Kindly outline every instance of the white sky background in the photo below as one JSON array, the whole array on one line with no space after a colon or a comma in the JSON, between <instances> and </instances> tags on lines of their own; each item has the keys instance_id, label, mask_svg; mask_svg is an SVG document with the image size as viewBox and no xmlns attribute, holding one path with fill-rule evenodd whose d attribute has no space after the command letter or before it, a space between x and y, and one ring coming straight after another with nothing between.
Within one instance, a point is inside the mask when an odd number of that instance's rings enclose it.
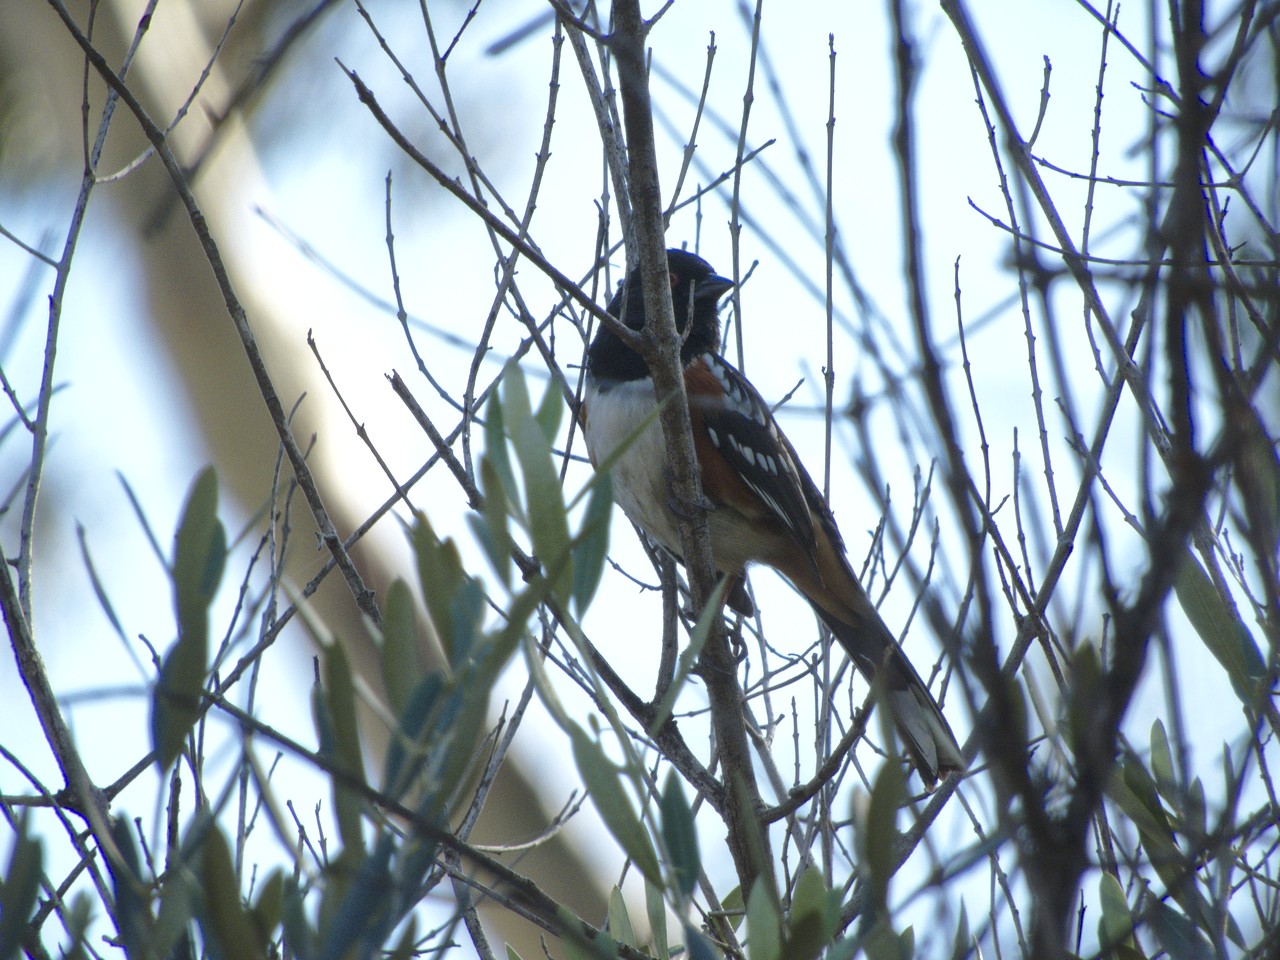
<instances>
[{"instance_id":1,"label":"white sky background","mask_svg":"<svg viewBox=\"0 0 1280 960\"><path fill-rule=\"evenodd\" d=\"M113 473L120 469L134 487L166 551L188 483L209 457L185 415L180 382L151 340L130 253L112 231L110 194L96 197L65 308L53 445L46 481L35 626L56 689L68 698L68 715L94 777L109 781L134 761L147 718L143 676L121 649L93 595L75 540L80 522L126 633L165 646L174 634L165 580ZM236 230L216 238L227 256L255 264L260 281L295 323L301 364L308 328L384 456L405 477L431 452L429 442L410 425L382 375L397 368L431 409L393 316L373 308L308 259L252 210L261 207L373 294L391 298L382 203L388 156L381 131L359 105L332 57L357 70L406 129L429 128L360 20L349 8L331 19L304 48L324 78L315 103L270 100L257 127L282 122L225 218ZM881 4L771 4L764 7L765 40L802 142L790 138L776 97L758 74L747 143L778 139L763 155L816 221L823 215L794 160L803 149L823 176L829 74L828 33L837 52L835 216L860 280L903 344L913 344L902 283L897 181L889 140L893 109L891 45ZM937 341L950 345L954 328L952 265L961 256L965 316L974 319L1013 293L1006 238L968 207L968 198L1004 219L1004 210L961 45L940 10L925 3L914 11L921 65L917 135L928 288ZM821 379L824 313L769 247L776 242L821 288L824 255L755 170L743 178L743 203L764 229L742 231L741 269L759 263L742 296L747 372L773 402L807 378L779 419L816 479L822 472ZM1061 3L1028 3L1013 17L1004 3L973 3L973 10L1025 134L1038 112L1045 55L1053 64L1052 98L1036 150L1069 169L1087 171L1101 29L1081 8ZM449 66L474 153L513 205L521 207L545 120L550 25L496 58L483 50L543 7L527 3L483 5ZM399 165L393 206L401 280L409 313L473 339L493 293L491 249L478 221L419 174ZM552 154L531 232L549 260L579 277L592 259L601 182L598 136L566 43ZM1013 429L1018 429L1025 470L1040 478L1036 431L1016 303L969 340L998 487L1009 488ZM656 61L694 91L701 86L709 31L718 45L710 101L736 131L750 46L749 25L731 4L683 2L672 8L650 38ZM586 629L642 694L652 689L659 602L609 570ZM1146 134L1147 112L1130 81L1148 82L1129 58L1113 46L1107 78L1103 174L1142 179L1147 161L1126 151ZM265 662L263 719L311 744L308 647L296 631ZM1192 716L1208 761L1240 725L1226 677L1193 636L1179 648L1180 670L1202 694L1183 702L1231 705ZM314 454L341 464L350 496L374 509L389 487L330 397L314 391L309 401L335 413ZM0 223L30 242L49 229L60 246L69 204L65 181L24 197L0 191ZM445 470L436 470L413 493L440 532L460 540L472 571L488 574L464 522L465 500ZM776 644L801 649L813 640L812 618L803 604L772 576L754 577ZM836 464L831 501L857 564L879 513L851 470ZM45 316L46 273L3 365L21 397L35 392ZM415 10L382 5L373 12L428 91L435 92ZM10 658L0 658L4 743L35 743L41 736ZM727 185L702 204L700 252L723 273L731 273ZM912 461L901 454L891 420L878 407L878 456L904 521L909 513ZM652 95L683 133L677 142L659 131L663 189L671 190L693 108L655 75ZM1109 480L1135 506L1136 440L1127 410L1113 432ZM855 377L874 393L880 385L851 338L836 335L836 404L847 401ZM420 332L418 343L435 376L460 392L470 355ZM1094 247L1139 211L1131 199L1100 194ZM733 166L734 144L706 121L699 139L699 160L716 173ZM629 526L617 515L611 556L643 576L645 566ZM0 289L11 299L27 264L21 251L0 243ZM525 735L519 749L542 752L574 780L561 738ZM1100 391L1092 368L1084 365L1074 392L1088 430ZM1082 187L1047 174L1061 212L1078 225ZM519 275L534 312L551 308L554 295L526 264ZM1159 689L1137 701L1128 726L1144 747ZM885 619L895 630L904 622L913 598L900 583L884 604ZM229 564L213 635L229 614L244 557ZM1076 301L1062 288L1063 339L1082 338ZM973 842L966 825L946 817L935 831L938 844ZM438 33L447 43L465 8L434 5ZM695 244L696 220L687 212L671 225L671 245ZM26 447L9 438L3 484L15 483ZM146 780L121 802L131 814L151 817ZM53 763L31 747L21 754L49 784L59 783ZM524 332L505 315L493 342L508 350ZM328 791L290 782L300 812ZM243 504L224 503L224 521L234 534L248 517ZM835 302L857 328L866 322L844 289ZM963 380L951 378L952 402L968 423ZM1101 606L1086 610L1080 635L1097 636ZM25 792L15 772L2 767L0 793ZM947 711L962 737L970 724L955 696ZM2 518L5 553L16 553L14 518ZM924 672L936 652L907 643ZM847 458L850 433L837 429L835 456ZM380 531L388 549L400 549L394 523ZM1141 46L1139 24L1127 15L1121 24ZM1050 433L1060 438L1062 420L1049 405ZM1121 228L1114 244L1128 253L1133 235ZM724 859L711 873L723 884L731 869ZM517 673L505 688L514 697L523 678ZM571 492L587 478L571 470ZM702 836L710 854L719 834ZM957 570L942 585L964 583Z\"/></svg>"}]
</instances>

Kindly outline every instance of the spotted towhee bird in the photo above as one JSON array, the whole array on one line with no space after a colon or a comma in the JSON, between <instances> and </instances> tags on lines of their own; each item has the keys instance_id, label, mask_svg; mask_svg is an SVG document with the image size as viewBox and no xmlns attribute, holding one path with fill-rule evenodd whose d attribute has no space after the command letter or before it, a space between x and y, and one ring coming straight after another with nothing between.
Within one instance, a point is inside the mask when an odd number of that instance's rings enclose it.
<instances>
[{"instance_id":1,"label":"spotted towhee bird","mask_svg":"<svg viewBox=\"0 0 1280 960\"><path fill-rule=\"evenodd\" d=\"M746 565L758 562L775 568L803 594L864 676L882 680L893 717L918 771L928 783L965 766L960 749L936 701L876 611L851 568L832 513L756 388L718 353L720 336L718 302L734 285L697 256L682 250L669 250L668 266L676 324L684 338L681 356L703 492L713 506L708 515L713 556L719 570L737 582L729 603L740 607L748 601L740 585ZM652 414L656 401L654 384L644 359L603 326L588 347L583 419L586 444L593 463L601 463ZM614 496L629 518L664 547L679 557L679 536L668 483L665 448L659 421L654 418L612 466ZM632 329L643 329L646 315L638 270L632 273L606 309Z\"/></svg>"}]
</instances>

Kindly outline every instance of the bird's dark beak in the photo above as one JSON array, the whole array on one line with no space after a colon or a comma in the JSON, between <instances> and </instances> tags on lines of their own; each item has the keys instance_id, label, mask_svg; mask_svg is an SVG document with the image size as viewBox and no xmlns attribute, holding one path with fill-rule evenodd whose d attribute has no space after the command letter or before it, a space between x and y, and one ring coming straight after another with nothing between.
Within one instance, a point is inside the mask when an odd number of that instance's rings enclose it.
<instances>
[{"instance_id":1,"label":"bird's dark beak","mask_svg":"<svg viewBox=\"0 0 1280 960\"><path fill-rule=\"evenodd\" d=\"M694 288L694 300L718 302L725 293L732 289L734 285L733 281L717 275L712 274L698 281Z\"/></svg>"}]
</instances>

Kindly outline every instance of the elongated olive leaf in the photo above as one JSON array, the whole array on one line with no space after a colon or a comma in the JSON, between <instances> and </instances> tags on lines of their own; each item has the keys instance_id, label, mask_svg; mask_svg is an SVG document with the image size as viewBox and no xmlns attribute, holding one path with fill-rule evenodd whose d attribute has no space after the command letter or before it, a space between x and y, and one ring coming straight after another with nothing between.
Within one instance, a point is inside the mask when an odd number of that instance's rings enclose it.
<instances>
[{"instance_id":1,"label":"elongated olive leaf","mask_svg":"<svg viewBox=\"0 0 1280 960\"><path fill-rule=\"evenodd\" d=\"M1251 410L1250 415L1241 418L1235 426L1242 434L1233 477L1240 491L1253 534L1262 545L1262 549L1275 552L1280 543L1280 464L1274 444L1262 423Z\"/></svg>"},{"instance_id":2,"label":"elongated olive leaf","mask_svg":"<svg viewBox=\"0 0 1280 960\"><path fill-rule=\"evenodd\" d=\"M796 884L788 926L786 955L789 960L808 960L819 957L839 927L840 893L828 889L819 869L812 866L803 872Z\"/></svg>"},{"instance_id":3,"label":"elongated olive leaf","mask_svg":"<svg viewBox=\"0 0 1280 960\"><path fill-rule=\"evenodd\" d=\"M423 598L432 621L451 665L456 668L458 661L456 640L458 631L453 619L455 611L454 598L467 580L456 545L450 540L441 541L436 535L425 515L417 513L410 535L415 556Z\"/></svg>"},{"instance_id":4,"label":"elongated olive leaf","mask_svg":"<svg viewBox=\"0 0 1280 960\"><path fill-rule=\"evenodd\" d=\"M613 960L618 957L618 944L606 935L600 934L591 940L569 931L559 943L567 960ZM565 910L564 922L571 925L576 922L572 914Z\"/></svg>"},{"instance_id":5,"label":"elongated olive leaf","mask_svg":"<svg viewBox=\"0 0 1280 960\"><path fill-rule=\"evenodd\" d=\"M176 604L180 626L185 626L189 616L205 613L220 583L226 560L226 534L217 516L218 502L218 487L215 470L209 466L196 478L189 493L175 539L173 570Z\"/></svg>"},{"instance_id":6,"label":"elongated olive leaf","mask_svg":"<svg viewBox=\"0 0 1280 960\"><path fill-rule=\"evenodd\" d=\"M964 960L974 954L973 944L971 938L966 906L962 900L960 907L958 920L952 948L951 960Z\"/></svg>"},{"instance_id":7,"label":"elongated olive leaf","mask_svg":"<svg viewBox=\"0 0 1280 960\"><path fill-rule=\"evenodd\" d=\"M866 960L911 960L914 953L914 937L910 927L901 934L896 934L886 918L881 917L866 935L863 944Z\"/></svg>"},{"instance_id":8,"label":"elongated olive leaf","mask_svg":"<svg viewBox=\"0 0 1280 960\"><path fill-rule=\"evenodd\" d=\"M355 956L375 957L393 922L390 912L392 885L389 870L390 857L394 846L394 838L389 834L383 836L371 854L360 865L342 900L332 914L320 945L319 960L338 960L359 943L364 947L355 951Z\"/></svg>"},{"instance_id":9,"label":"elongated olive leaf","mask_svg":"<svg viewBox=\"0 0 1280 960\"><path fill-rule=\"evenodd\" d=\"M1246 707L1256 710L1260 684L1266 673L1265 663L1250 631L1222 598L1197 560L1188 551L1183 558L1174 585L1175 594L1190 623L1204 644L1225 670L1236 695Z\"/></svg>"},{"instance_id":10,"label":"elongated olive leaf","mask_svg":"<svg viewBox=\"0 0 1280 960\"><path fill-rule=\"evenodd\" d=\"M554 444L562 418L564 403L558 390L552 385L544 394L536 414L536 419L548 443Z\"/></svg>"},{"instance_id":11,"label":"elongated olive leaf","mask_svg":"<svg viewBox=\"0 0 1280 960\"><path fill-rule=\"evenodd\" d=\"M549 592L549 585L541 577L535 577L523 591L519 593L509 605L506 624L491 637L484 661L481 666L485 682L490 685L526 636L528 620Z\"/></svg>"},{"instance_id":12,"label":"elongated olive leaf","mask_svg":"<svg viewBox=\"0 0 1280 960\"><path fill-rule=\"evenodd\" d=\"M576 764L596 808L609 831L648 881L661 884L661 871L651 842L632 807L622 784L623 772L605 756L599 745L574 723L570 728L573 754Z\"/></svg>"},{"instance_id":13,"label":"elongated olive leaf","mask_svg":"<svg viewBox=\"0 0 1280 960\"><path fill-rule=\"evenodd\" d=\"M453 802L467 779L468 768L484 761L476 752L476 743L485 726L485 719L488 713L489 687L475 679L470 673L457 681L449 692L441 714L434 721L439 734L433 742L424 777L429 790L419 807L419 814L429 820L444 818L451 814Z\"/></svg>"},{"instance_id":14,"label":"elongated olive leaf","mask_svg":"<svg viewBox=\"0 0 1280 960\"><path fill-rule=\"evenodd\" d=\"M399 728L390 738L384 774L384 792L398 799L407 791L423 765L428 744L423 732L430 716L436 707L445 684L443 674L437 671L427 675L415 686L400 717Z\"/></svg>"},{"instance_id":15,"label":"elongated olive leaf","mask_svg":"<svg viewBox=\"0 0 1280 960\"><path fill-rule=\"evenodd\" d=\"M388 956L388 960L413 960L418 955L416 921L416 915L411 915L404 931L396 947Z\"/></svg>"},{"instance_id":16,"label":"elongated olive leaf","mask_svg":"<svg viewBox=\"0 0 1280 960\"><path fill-rule=\"evenodd\" d=\"M874 908L882 910L886 907L889 883L896 866L895 854L898 832L896 827L898 812L906 798L906 779L902 768L897 762L890 760L882 764L873 784L864 822L859 838L863 850L864 864L870 886Z\"/></svg>"},{"instance_id":17,"label":"elongated olive leaf","mask_svg":"<svg viewBox=\"0 0 1280 960\"><path fill-rule=\"evenodd\" d=\"M700 854L695 826L691 810L685 798L676 774L672 771L668 776L661 797L660 804L663 838L669 856L673 883L682 898L687 898L695 888L700 872Z\"/></svg>"},{"instance_id":18,"label":"elongated olive leaf","mask_svg":"<svg viewBox=\"0 0 1280 960\"><path fill-rule=\"evenodd\" d=\"M567 604L572 578L571 564L567 562L570 540L563 493L553 461L550 443L531 413L529 397L523 375L517 365L509 365L503 376L503 405L507 431L519 461L524 484L529 531L535 552L547 571L560 567L560 573L552 582L552 587L561 604Z\"/></svg>"},{"instance_id":19,"label":"elongated olive leaf","mask_svg":"<svg viewBox=\"0 0 1280 960\"><path fill-rule=\"evenodd\" d=\"M315 960L317 952L316 938L306 915L304 898L295 881L291 879L287 882L284 895L282 920L285 948L298 960Z\"/></svg>"},{"instance_id":20,"label":"elongated olive leaf","mask_svg":"<svg viewBox=\"0 0 1280 960\"><path fill-rule=\"evenodd\" d=\"M480 582L466 575L452 597L450 619L453 625L453 636L451 646L451 656L456 669L460 669L469 658L480 656L481 626L486 603L485 592Z\"/></svg>"},{"instance_id":21,"label":"elongated olive leaf","mask_svg":"<svg viewBox=\"0 0 1280 960\"><path fill-rule=\"evenodd\" d=\"M201 879L194 873L191 865L179 864L167 871L161 894L156 923L151 941L152 955L173 958L187 955L178 953L184 940L189 944L188 929L202 895L200 887Z\"/></svg>"},{"instance_id":22,"label":"elongated olive leaf","mask_svg":"<svg viewBox=\"0 0 1280 960\"><path fill-rule=\"evenodd\" d=\"M402 715L422 674L418 661L413 599L405 582L397 577L387 592L383 607L381 658L382 675L391 708L397 716Z\"/></svg>"},{"instance_id":23,"label":"elongated olive leaf","mask_svg":"<svg viewBox=\"0 0 1280 960\"><path fill-rule=\"evenodd\" d=\"M1152 896L1150 910L1150 926L1160 944L1173 960L1209 960L1215 955L1207 939L1203 937L1186 917L1158 898Z\"/></svg>"},{"instance_id":24,"label":"elongated olive leaf","mask_svg":"<svg viewBox=\"0 0 1280 960\"><path fill-rule=\"evenodd\" d=\"M518 490L508 452L505 422L506 418L498 391L494 390L486 404L485 437L486 448L485 455L490 462L495 476L499 481L504 492L504 496L517 520L524 526L527 522L519 500ZM486 496L491 491L485 490Z\"/></svg>"},{"instance_id":25,"label":"elongated olive leaf","mask_svg":"<svg viewBox=\"0 0 1280 960\"><path fill-rule=\"evenodd\" d=\"M721 960L723 955L705 935L691 925L686 925L684 930L686 954L690 960Z\"/></svg>"},{"instance_id":26,"label":"elongated olive leaf","mask_svg":"<svg viewBox=\"0 0 1280 960\"><path fill-rule=\"evenodd\" d=\"M25 812L18 824L18 834L11 851L4 875L0 880L0 960L10 960L18 954L36 903L43 869L43 852L40 840L28 835L28 821Z\"/></svg>"},{"instance_id":27,"label":"elongated olive leaf","mask_svg":"<svg viewBox=\"0 0 1280 960\"><path fill-rule=\"evenodd\" d=\"M728 894L721 898L722 907L734 931L738 931L745 917L745 906L741 886L733 887Z\"/></svg>"},{"instance_id":28,"label":"elongated olive leaf","mask_svg":"<svg viewBox=\"0 0 1280 960\"><path fill-rule=\"evenodd\" d=\"M323 649L324 687L313 689L313 705L321 752L348 776L363 782L363 763L356 718L354 686L346 657L340 645L335 643ZM333 801L344 850L358 861L364 851L360 795L339 777L333 777Z\"/></svg>"},{"instance_id":29,"label":"elongated olive leaf","mask_svg":"<svg viewBox=\"0 0 1280 960\"><path fill-rule=\"evenodd\" d=\"M1205 896L1195 882L1195 873L1186 854L1178 847L1166 812L1160 802L1154 780L1136 756L1127 753L1121 766L1121 775L1109 792L1137 827L1148 858L1157 874L1166 885L1169 893L1194 921L1207 930L1214 929L1214 912ZM1233 929L1229 918L1227 933L1231 937Z\"/></svg>"},{"instance_id":30,"label":"elongated olive leaf","mask_svg":"<svg viewBox=\"0 0 1280 960\"><path fill-rule=\"evenodd\" d=\"M666 906L661 889L646 880L645 885L646 910L652 941L648 952L658 960L670 960L670 949L668 937Z\"/></svg>"},{"instance_id":31,"label":"elongated olive leaf","mask_svg":"<svg viewBox=\"0 0 1280 960\"><path fill-rule=\"evenodd\" d=\"M480 460L480 471L482 490L484 495L483 514L479 516L474 515L473 530L482 531L477 538L485 550L489 560L504 586L510 589L512 564L511 555L514 544L508 524L509 501L502 481L491 457L487 455ZM505 444L505 439L500 438L500 442Z\"/></svg>"},{"instance_id":32,"label":"elongated olive leaf","mask_svg":"<svg viewBox=\"0 0 1280 960\"><path fill-rule=\"evenodd\" d=\"M218 496L216 474L209 467L197 477L188 496L176 536L172 573L178 632L177 641L164 659L152 701L151 733L158 766L164 770L175 760L197 719L208 660L209 606L220 582L226 559L226 534L217 516Z\"/></svg>"},{"instance_id":33,"label":"elongated olive leaf","mask_svg":"<svg viewBox=\"0 0 1280 960\"><path fill-rule=\"evenodd\" d=\"M573 579L572 590L574 604L580 618L589 605L600 582L607 556L612 499L612 484L610 475L606 473L596 475L581 526L574 542L572 572Z\"/></svg>"},{"instance_id":34,"label":"elongated olive leaf","mask_svg":"<svg viewBox=\"0 0 1280 960\"><path fill-rule=\"evenodd\" d=\"M638 948L638 944L625 900L619 887L615 885L610 891L608 907L608 928L612 937L620 943L633 948Z\"/></svg>"},{"instance_id":35,"label":"elongated olive leaf","mask_svg":"<svg viewBox=\"0 0 1280 960\"><path fill-rule=\"evenodd\" d=\"M1100 944L1104 949L1110 949L1124 945L1132 945L1133 919L1124 891L1116 877L1111 873L1103 872L1099 881L1099 899L1101 910L1098 933Z\"/></svg>"},{"instance_id":36,"label":"elongated olive leaf","mask_svg":"<svg viewBox=\"0 0 1280 960\"><path fill-rule=\"evenodd\" d=\"M1158 792L1164 799L1176 808L1178 804L1178 792L1171 751L1166 732L1162 721L1157 718L1152 724L1150 738L1150 756L1151 768Z\"/></svg>"},{"instance_id":37,"label":"elongated olive leaf","mask_svg":"<svg viewBox=\"0 0 1280 960\"><path fill-rule=\"evenodd\" d=\"M274 938L274 933L282 920L285 886L285 874L279 869L274 869L269 875L262 887L257 899L250 912L250 917L258 938L258 944L266 951Z\"/></svg>"},{"instance_id":38,"label":"elongated olive leaf","mask_svg":"<svg viewBox=\"0 0 1280 960\"><path fill-rule=\"evenodd\" d=\"M266 957L265 950L259 947L253 923L242 902L230 850L221 830L215 827L209 830L203 845L201 861L201 883L206 909L201 921L205 936L218 944L221 956L229 960L258 960Z\"/></svg>"},{"instance_id":39,"label":"elongated olive leaf","mask_svg":"<svg viewBox=\"0 0 1280 960\"><path fill-rule=\"evenodd\" d=\"M110 833L123 862L108 860L116 903L116 924L121 943L128 958L146 957L150 951L154 921L139 869L139 859L131 821L122 813L112 819Z\"/></svg>"},{"instance_id":40,"label":"elongated olive leaf","mask_svg":"<svg viewBox=\"0 0 1280 960\"><path fill-rule=\"evenodd\" d=\"M767 883L759 882L753 886L748 898L746 911L748 952L752 960L779 960L782 956L782 923L771 891L767 890Z\"/></svg>"}]
</instances>

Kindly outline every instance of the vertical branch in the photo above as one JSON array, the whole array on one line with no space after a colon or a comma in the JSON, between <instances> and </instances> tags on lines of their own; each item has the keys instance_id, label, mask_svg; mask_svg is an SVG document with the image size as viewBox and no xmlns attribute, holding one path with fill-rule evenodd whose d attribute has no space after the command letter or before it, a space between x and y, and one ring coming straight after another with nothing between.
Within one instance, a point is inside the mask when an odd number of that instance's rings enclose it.
<instances>
[{"instance_id":1,"label":"vertical branch","mask_svg":"<svg viewBox=\"0 0 1280 960\"><path fill-rule=\"evenodd\" d=\"M704 497L701 490L680 361L681 341L675 326L665 252L661 198L644 53L645 24L640 15L638 0L618 0L614 6L614 31L611 45L617 61L628 149L632 215L648 321L640 348L653 375L657 396L673 398L662 408L661 423L668 454L670 492L678 507L680 542L695 606L700 611L709 602L718 602ZM729 846L744 892L750 891L756 879L764 879L776 896L772 859L760 817L764 807L758 791L745 730L742 692L737 682L736 665L725 638L722 618L716 617L700 660L711 706L712 721L729 795L725 809Z\"/></svg>"},{"instance_id":2,"label":"vertical branch","mask_svg":"<svg viewBox=\"0 0 1280 960\"><path fill-rule=\"evenodd\" d=\"M746 139L751 110L754 100L754 82L757 58L760 45L760 31L763 0L757 0L752 22L751 49L746 84L743 95L743 109L736 152L730 208L731 212L730 229L734 286L731 293L733 299L734 315L738 321L734 327L736 346L736 362L739 369L744 370L744 355L742 337L742 315L740 289L741 278L740 271L740 188L746 148Z\"/></svg>"}]
</instances>

